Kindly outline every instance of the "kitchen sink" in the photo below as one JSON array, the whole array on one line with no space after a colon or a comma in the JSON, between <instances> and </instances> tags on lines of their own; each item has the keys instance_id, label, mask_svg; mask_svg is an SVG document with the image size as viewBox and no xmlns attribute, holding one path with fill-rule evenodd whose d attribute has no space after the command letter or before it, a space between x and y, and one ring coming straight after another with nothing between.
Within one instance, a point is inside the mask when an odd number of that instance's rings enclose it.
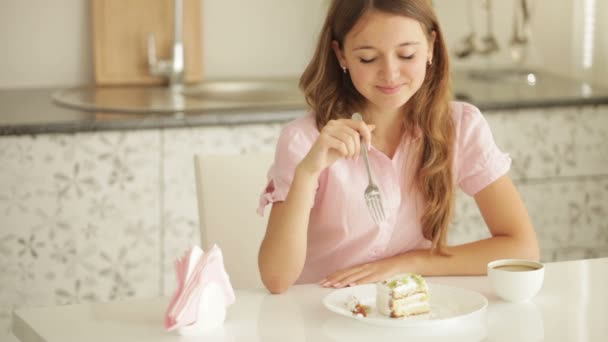
<instances>
[{"instance_id":1,"label":"kitchen sink","mask_svg":"<svg viewBox=\"0 0 608 342\"><path fill-rule=\"evenodd\" d=\"M301 109L306 107L303 95L298 89L296 77L287 79L239 80L224 80L208 81L193 85L187 85L182 88L175 88L156 86L118 86L96 87L80 87L62 90L53 94L53 101L59 105L83 111L148 114L212 112L217 110L270 109Z\"/></svg>"},{"instance_id":2,"label":"kitchen sink","mask_svg":"<svg viewBox=\"0 0 608 342\"><path fill-rule=\"evenodd\" d=\"M234 101L239 102L255 103L264 102L285 102L302 101L303 97L298 90L297 79L281 79L262 81L257 80L249 81L211 81L188 87L181 92L185 96L204 100L223 101L230 102Z\"/></svg>"},{"instance_id":3,"label":"kitchen sink","mask_svg":"<svg viewBox=\"0 0 608 342\"><path fill-rule=\"evenodd\" d=\"M524 84L535 85L538 80L538 73L533 70L522 68L498 68L494 69L491 68L487 69L469 70L469 77L474 80L485 82L501 82L520 83Z\"/></svg>"}]
</instances>

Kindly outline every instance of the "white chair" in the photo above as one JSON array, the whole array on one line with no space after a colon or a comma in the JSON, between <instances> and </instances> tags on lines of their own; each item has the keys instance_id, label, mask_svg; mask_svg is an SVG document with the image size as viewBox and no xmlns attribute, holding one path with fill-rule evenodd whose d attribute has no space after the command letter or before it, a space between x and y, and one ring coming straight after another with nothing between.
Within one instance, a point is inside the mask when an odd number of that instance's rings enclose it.
<instances>
[{"instance_id":1,"label":"white chair","mask_svg":"<svg viewBox=\"0 0 608 342\"><path fill-rule=\"evenodd\" d=\"M260 244L265 233L267 223L268 211L263 219L256 212L259 201L259 197L266 184L266 174L273 160L273 154L228 155L195 155L195 170L201 239L201 247L206 251L215 243L222 249L225 267L230 277L233 288L256 288L263 287L259 273L257 258Z\"/></svg>"}]
</instances>

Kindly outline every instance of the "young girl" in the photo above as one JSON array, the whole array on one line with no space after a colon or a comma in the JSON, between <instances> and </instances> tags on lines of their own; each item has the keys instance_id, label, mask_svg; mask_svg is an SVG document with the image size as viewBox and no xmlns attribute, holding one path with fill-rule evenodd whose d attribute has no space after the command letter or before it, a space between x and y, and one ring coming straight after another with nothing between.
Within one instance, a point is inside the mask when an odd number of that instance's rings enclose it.
<instances>
[{"instance_id":1,"label":"young girl","mask_svg":"<svg viewBox=\"0 0 608 342\"><path fill-rule=\"evenodd\" d=\"M261 198L259 212L268 204L272 204L267 230L259 252L259 267L263 283L271 293L282 293L295 283L319 282L323 286L336 288L379 281L398 273L411 272L427 275L484 275L488 261L501 258L539 259L539 250L535 232L519 195L507 174L512 160L495 145L489 126L477 108L463 102L450 102L450 73L447 48L430 0L332 0L314 57L300 79L300 85L312 110L311 114L295 120L284 127L279 138L274 162L268 174L269 182ZM454 196L457 186L475 199L492 236L488 239L458 246L446 246L446 238L454 207ZM367 143L372 173L381 193L386 219L378 224L374 223L365 202L364 191L369 182L363 158L359 158L362 146L361 140ZM354 112L362 113L363 122L350 119Z\"/></svg>"}]
</instances>

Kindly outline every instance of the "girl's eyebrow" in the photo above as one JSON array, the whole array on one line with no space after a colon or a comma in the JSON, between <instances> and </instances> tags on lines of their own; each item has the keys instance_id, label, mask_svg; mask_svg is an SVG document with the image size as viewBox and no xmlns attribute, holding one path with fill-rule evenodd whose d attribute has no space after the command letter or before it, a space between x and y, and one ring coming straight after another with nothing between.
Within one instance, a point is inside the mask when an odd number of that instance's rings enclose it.
<instances>
[{"instance_id":1,"label":"girl's eyebrow","mask_svg":"<svg viewBox=\"0 0 608 342\"><path fill-rule=\"evenodd\" d=\"M358 47L352 49L352 51L354 51L366 49L370 49L374 50L377 49L372 46L366 45ZM414 45L418 45L421 43L413 41L411 42L407 42L397 45L397 47L401 47Z\"/></svg>"}]
</instances>

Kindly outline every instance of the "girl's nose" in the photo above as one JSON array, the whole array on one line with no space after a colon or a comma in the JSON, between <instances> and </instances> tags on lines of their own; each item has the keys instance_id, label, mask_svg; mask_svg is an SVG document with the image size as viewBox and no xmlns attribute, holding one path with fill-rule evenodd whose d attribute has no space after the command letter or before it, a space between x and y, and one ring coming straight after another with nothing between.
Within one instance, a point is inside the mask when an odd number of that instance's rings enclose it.
<instances>
[{"instance_id":1,"label":"girl's nose","mask_svg":"<svg viewBox=\"0 0 608 342\"><path fill-rule=\"evenodd\" d=\"M384 81L389 82L389 83L395 80L399 77L399 71L400 73L398 61L396 61L391 58L386 58L383 62L380 72L380 78Z\"/></svg>"}]
</instances>

